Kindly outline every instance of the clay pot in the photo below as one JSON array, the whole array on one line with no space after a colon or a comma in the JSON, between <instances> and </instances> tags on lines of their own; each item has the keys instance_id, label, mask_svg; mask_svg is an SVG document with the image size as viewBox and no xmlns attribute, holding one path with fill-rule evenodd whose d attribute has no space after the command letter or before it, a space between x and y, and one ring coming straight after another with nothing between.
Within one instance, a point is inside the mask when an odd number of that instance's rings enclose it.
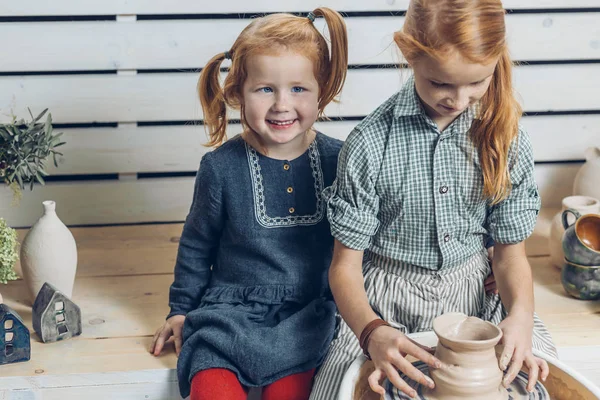
<instances>
[{"instance_id":1,"label":"clay pot","mask_svg":"<svg viewBox=\"0 0 600 400\"><path fill-rule=\"evenodd\" d=\"M43 201L44 213L28 232L21 245L21 263L24 280L27 284L32 304L44 283L48 282L65 295L71 298L77 264L77 250L75 241L70 231L62 222L56 214L54 201Z\"/></svg>"},{"instance_id":2,"label":"clay pot","mask_svg":"<svg viewBox=\"0 0 600 400\"><path fill-rule=\"evenodd\" d=\"M600 147L594 146L586 149L585 154L586 162L580 169L576 175L574 181L573 190L573 194L578 195L584 195L600 199Z\"/></svg>"},{"instance_id":3,"label":"clay pot","mask_svg":"<svg viewBox=\"0 0 600 400\"><path fill-rule=\"evenodd\" d=\"M561 212L557 213L552 220L548 244L550 256L550 259L553 265L561 269L564 264L564 253L562 247L562 241L565 229L562 220L562 213L568 209L576 210L580 215L593 214L600 214L600 200L586 196L570 196L562 199L562 208Z\"/></svg>"},{"instance_id":4,"label":"clay pot","mask_svg":"<svg viewBox=\"0 0 600 400\"><path fill-rule=\"evenodd\" d=\"M495 325L475 317L468 317L461 313L446 313L436 318L433 323L433 328L439 340L435 354L447 367L439 369L431 369L430 374L435 383L435 389L426 389L426 398L433 400L466 400L471 399L504 400L508 399L508 393L501 383L504 373L500 370L495 348L502 336L502 331Z\"/></svg>"},{"instance_id":5,"label":"clay pot","mask_svg":"<svg viewBox=\"0 0 600 400\"><path fill-rule=\"evenodd\" d=\"M563 226L566 228L562 243L566 261L585 266L591 266L600 265L600 214L590 214L582 216L575 210L569 209L562 213ZM568 222L569 214L575 215L576 221L573 225Z\"/></svg>"},{"instance_id":6,"label":"clay pot","mask_svg":"<svg viewBox=\"0 0 600 400\"><path fill-rule=\"evenodd\" d=\"M583 300L595 300L600 299L600 266L584 266L566 261L561 273L561 281L566 292L573 297Z\"/></svg>"}]
</instances>

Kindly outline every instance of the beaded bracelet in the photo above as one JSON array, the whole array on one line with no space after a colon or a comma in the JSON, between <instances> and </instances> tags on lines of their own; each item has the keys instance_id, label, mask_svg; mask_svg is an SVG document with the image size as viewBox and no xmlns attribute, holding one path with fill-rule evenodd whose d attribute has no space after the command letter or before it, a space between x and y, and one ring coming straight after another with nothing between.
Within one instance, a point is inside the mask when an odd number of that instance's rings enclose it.
<instances>
[{"instance_id":1,"label":"beaded bracelet","mask_svg":"<svg viewBox=\"0 0 600 400\"><path fill-rule=\"evenodd\" d=\"M362 332L360 336L359 343L365 357L370 360L371 359L370 355L368 351L368 346L371 334L378 328L382 326L389 326L391 325L382 319L379 318L372 321L366 325Z\"/></svg>"}]
</instances>

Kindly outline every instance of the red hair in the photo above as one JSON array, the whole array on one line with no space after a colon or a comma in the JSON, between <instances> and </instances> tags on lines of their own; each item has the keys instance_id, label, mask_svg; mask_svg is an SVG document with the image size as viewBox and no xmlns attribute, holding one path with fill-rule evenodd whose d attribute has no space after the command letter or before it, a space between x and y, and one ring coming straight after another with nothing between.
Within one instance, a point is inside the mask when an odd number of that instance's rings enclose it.
<instances>
[{"instance_id":1,"label":"red hair","mask_svg":"<svg viewBox=\"0 0 600 400\"><path fill-rule=\"evenodd\" d=\"M506 198L511 189L508 160L511 145L518 136L518 123L522 113L521 107L514 96L512 84L512 64L506 43L505 26L505 12L500 0L411 0L402 31L395 32L394 39L407 61L411 64L424 54L442 61L452 52L457 52L469 62L486 65L498 60L489 88L480 101L479 113L476 117L470 129L471 139L478 151L482 170L484 184L483 195L495 204Z\"/></svg>"},{"instance_id":2,"label":"red hair","mask_svg":"<svg viewBox=\"0 0 600 400\"><path fill-rule=\"evenodd\" d=\"M312 61L314 68L314 75L319 85L318 116L322 118L326 106L341 92L346 76L348 57L348 43L345 23L340 14L328 8L317 8L312 12L314 16L323 16L328 26L331 45L331 56L325 39L313 24L312 20L306 17L300 17L285 13L274 14L256 19L243 30L229 51L232 59L232 63L222 88L219 81L220 67L226 53L218 54L212 58L201 72L198 84L198 92L204 115L204 122L207 127L210 139L206 146L219 147L226 139L227 118L226 114L227 106L241 111L241 121L244 128L244 136L249 132L244 116L244 111L240 101L244 82L247 76L246 61L252 55L277 53L284 49L300 53Z\"/></svg>"}]
</instances>

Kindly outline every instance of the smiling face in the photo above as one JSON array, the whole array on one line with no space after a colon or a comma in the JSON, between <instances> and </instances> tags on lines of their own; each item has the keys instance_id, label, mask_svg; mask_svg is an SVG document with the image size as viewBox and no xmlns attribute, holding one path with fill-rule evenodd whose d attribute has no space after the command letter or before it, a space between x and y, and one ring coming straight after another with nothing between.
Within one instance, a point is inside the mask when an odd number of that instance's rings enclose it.
<instances>
[{"instance_id":1,"label":"smiling face","mask_svg":"<svg viewBox=\"0 0 600 400\"><path fill-rule=\"evenodd\" d=\"M441 130L457 117L470 106L479 101L488 89L498 60L485 65L468 62L463 59L458 52L454 50L448 58L443 61L431 57L427 55L422 56L412 64L414 71L416 91L423 104L428 115L437 123Z\"/></svg>"},{"instance_id":2,"label":"smiling face","mask_svg":"<svg viewBox=\"0 0 600 400\"><path fill-rule=\"evenodd\" d=\"M260 137L262 143L269 154L295 154L299 151L303 153L306 147L305 135L317 119L318 107L319 86L314 74L313 63L307 58L295 52L284 50L276 54L270 55L261 54L250 56L247 61L247 77L243 85L242 100L246 124Z\"/></svg>"}]
</instances>

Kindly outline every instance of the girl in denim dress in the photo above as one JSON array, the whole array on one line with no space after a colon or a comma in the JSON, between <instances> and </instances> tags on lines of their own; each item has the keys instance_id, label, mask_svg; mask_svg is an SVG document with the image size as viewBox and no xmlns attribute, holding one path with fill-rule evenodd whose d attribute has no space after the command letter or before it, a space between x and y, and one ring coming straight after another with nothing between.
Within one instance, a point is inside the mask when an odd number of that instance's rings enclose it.
<instances>
[{"instance_id":1,"label":"girl in denim dress","mask_svg":"<svg viewBox=\"0 0 600 400\"><path fill-rule=\"evenodd\" d=\"M368 379L371 389L383 396L385 378L405 396L414 397L417 393L401 375L430 388L435 384L404 357L407 353L425 362L431 368L440 368L440 361L411 341L405 334L431 330L434 317L449 312L459 312L493 322L502 329L504 349L498 364L506 372L502 383L507 387L523 366L529 371L528 391L549 374L546 361L533 355L533 349L555 357L557 352L545 325L534 313L532 274L522 243L533 230L541 202L533 174L534 162L529 136L519 127L521 108L513 94L510 59L505 38L505 13L500 0L411 0L402 30L393 35L396 43L414 72L402 89L362 121L349 136L341 150L336 181L326 192L328 215L335 241L330 283L343 323L317 376L311 400L336 400L340 383L349 365L362 353L373 360L375 369ZM485 280L493 268L499 295L485 292ZM488 235L495 243L492 267L486 258L485 242Z\"/></svg>"},{"instance_id":2,"label":"girl in denim dress","mask_svg":"<svg viewBox=\"0 0 600 400\"><path fill-rule=\"evenodd\" d=\"M229 51L215 55L201 72L198 89L213 151L203 156L196 179L193 202L181 236L169 301L171 310L164 325L156 333L151 351L159 355L166 340L173 336L179 357L177 369L181 395L192 399L229 400L246 399L249 387L263 387L262 398L266 400L308 399L315 369L324 358L334 332L336 309L328 286L327 273L331 260L333 242L321 193L334 179L341 142L314 131L313 124L342 89L347 69L347 34L343 18L333 10L320 7L304 18L286 14L275 14L256 19L241 33ZM226 140L227 106L241 111L242 134ZM331 40L331 55L326 41L313 24L315 16L325 17ZM221 62L231 58L230 69L222 88L219 81Z\"/></svg>"}]
</instances>

